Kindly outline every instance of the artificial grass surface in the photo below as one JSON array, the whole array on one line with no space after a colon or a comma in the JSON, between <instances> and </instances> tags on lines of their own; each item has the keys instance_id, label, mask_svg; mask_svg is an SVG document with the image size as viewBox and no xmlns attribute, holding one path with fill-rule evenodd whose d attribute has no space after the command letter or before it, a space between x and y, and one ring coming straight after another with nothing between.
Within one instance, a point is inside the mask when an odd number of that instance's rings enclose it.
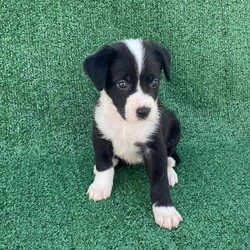
<instances>
[{"instance_id":1,"label":"artificial grass surface","mask_svg":"<svg viewBox=\"0 0 250 250\"><path fill-rule=\"evenodd\" d=\"M10 1L0 3L0 200L0 249L249 249L249 155L250 57L250 4L248 0L223 1L134 1L130 0L122 1ZM172 79L169 84L163 79L161 87L161 101L177 113L182 123L183 135L178 150L182 160L177 169L179 185L171 189L172 197L178 210L184 219L177 230L167 231L155 225L150 205L148 180L143 166L131 166L117 169L111 199L96 203L89 201L85 193L93 178L93 152L91 142L91 126L92 112L97 93L82 71L82 60L104 44L121 39L138 37L154 40L168 47L172 52Z\"/></svg>"}]
</instances>

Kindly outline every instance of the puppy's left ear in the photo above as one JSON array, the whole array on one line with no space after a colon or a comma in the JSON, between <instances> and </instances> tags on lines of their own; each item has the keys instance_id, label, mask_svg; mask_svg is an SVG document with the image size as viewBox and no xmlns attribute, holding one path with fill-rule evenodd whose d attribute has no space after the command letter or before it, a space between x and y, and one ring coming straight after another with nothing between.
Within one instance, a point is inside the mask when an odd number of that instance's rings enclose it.
<instances>
[{"instance_id":1,"label":"puppy's left ear","mask_svg":"<svg viewBox=\"0 0 250 250\"><path fill-rule=\"evenodd\" d=\"M86 73L99 91L103 90L105 86L107 78L109 68L115 55L115 51L111 46L107 45L100 50L94 54L86 58L83 64L84 69Z\"/></svg>"},{"instance_id":2,"label":"puppy's left ear","mask_svg":"<svg viewBox=\"0 0 250 250\"><path fill-rule=\"evenodd\" d=\"M154 42L150 42L154 49L156 55L159 61L164 72L165 76L168 81L170 80L170 72L171 58L169 50L158 44Z\"/></svg>"}]
</instances>

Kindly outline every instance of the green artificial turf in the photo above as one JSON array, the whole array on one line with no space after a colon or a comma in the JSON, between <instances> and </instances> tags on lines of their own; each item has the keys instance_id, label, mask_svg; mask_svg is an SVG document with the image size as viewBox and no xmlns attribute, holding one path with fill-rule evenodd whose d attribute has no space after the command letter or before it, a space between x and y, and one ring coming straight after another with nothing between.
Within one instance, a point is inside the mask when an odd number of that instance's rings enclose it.
<instances>
[{"instance_id":1,"label":"green artificial turf","mask_svg":"<svg viewBox=\"0 0 250 250\"><path fill-rule=\"evenodd\" d=\"M250 0L209 1L121 0L103 1L85 0L57 1L21 0L0 1L0 249L195 249L250 249L249 193L250 133ZM172 82L162 81L160 96L163 103L178 114L182 125L182 139L178 149L182 161L177 169L179 184L170 190L175 204L184 220L176 230L168 231L155 225L150 204L148 180L143 166L129 166L117 169L111 198L101 202L91 202L85 193L93 179L93 151L91 141L92 110L98 93L82 71L82 60L105 44L121 39L137 37L154 40L168 47L172 53Z\"/></svg>"}]
</instances>

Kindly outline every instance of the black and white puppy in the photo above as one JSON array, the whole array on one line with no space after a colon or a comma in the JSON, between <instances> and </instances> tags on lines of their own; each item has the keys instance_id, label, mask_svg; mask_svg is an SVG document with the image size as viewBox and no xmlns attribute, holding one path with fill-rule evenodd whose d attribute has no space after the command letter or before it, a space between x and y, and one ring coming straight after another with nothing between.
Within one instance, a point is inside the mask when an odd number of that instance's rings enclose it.
<instances>
[{"instance_id":1,"label":"black and white puppy","mask_svg":"<svg viewBox=\"0 0 250 250\"><path fill-rule=\"evenodd\" d=\"M182 218L173 205L170 195L169 186L174 186L178 181L176 173L173 168L178 160L176 149L180 136L180 126L175 114L163 107L160 103L158 97L161 70L163 69L166 79L170 80L170 56L168 50L155 43L138 39L131 39L104 46L101 50L86 58L84 65L85 72L100 92L100 96L95 107L93 133L93 145L95 153L94 181L88 189L89 198L96 201L108 198L111 194L114 175L114 167L121 161L130 164L145 163L150 182L150 190L153 212L156 224L168 229L177 227Z\"/></svg>"}]
</instances>

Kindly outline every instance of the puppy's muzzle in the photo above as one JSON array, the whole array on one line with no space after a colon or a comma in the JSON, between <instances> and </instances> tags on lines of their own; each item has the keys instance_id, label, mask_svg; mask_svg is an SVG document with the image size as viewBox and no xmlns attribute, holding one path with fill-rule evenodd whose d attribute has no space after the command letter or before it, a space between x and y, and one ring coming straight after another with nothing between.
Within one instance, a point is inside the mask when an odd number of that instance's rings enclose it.
<instances>
[{"instance_id":1,"label":"puppy's muzzle","mask_svg":"<svg viewBox=\"0 0 250 250\"><path fill-rule=\"evenodd\" d=\"M149 114L151 110L151 108L145 107L141 107L136 110L136 111L138 118L145 119Z\"/></svg>"}]
</instances>

